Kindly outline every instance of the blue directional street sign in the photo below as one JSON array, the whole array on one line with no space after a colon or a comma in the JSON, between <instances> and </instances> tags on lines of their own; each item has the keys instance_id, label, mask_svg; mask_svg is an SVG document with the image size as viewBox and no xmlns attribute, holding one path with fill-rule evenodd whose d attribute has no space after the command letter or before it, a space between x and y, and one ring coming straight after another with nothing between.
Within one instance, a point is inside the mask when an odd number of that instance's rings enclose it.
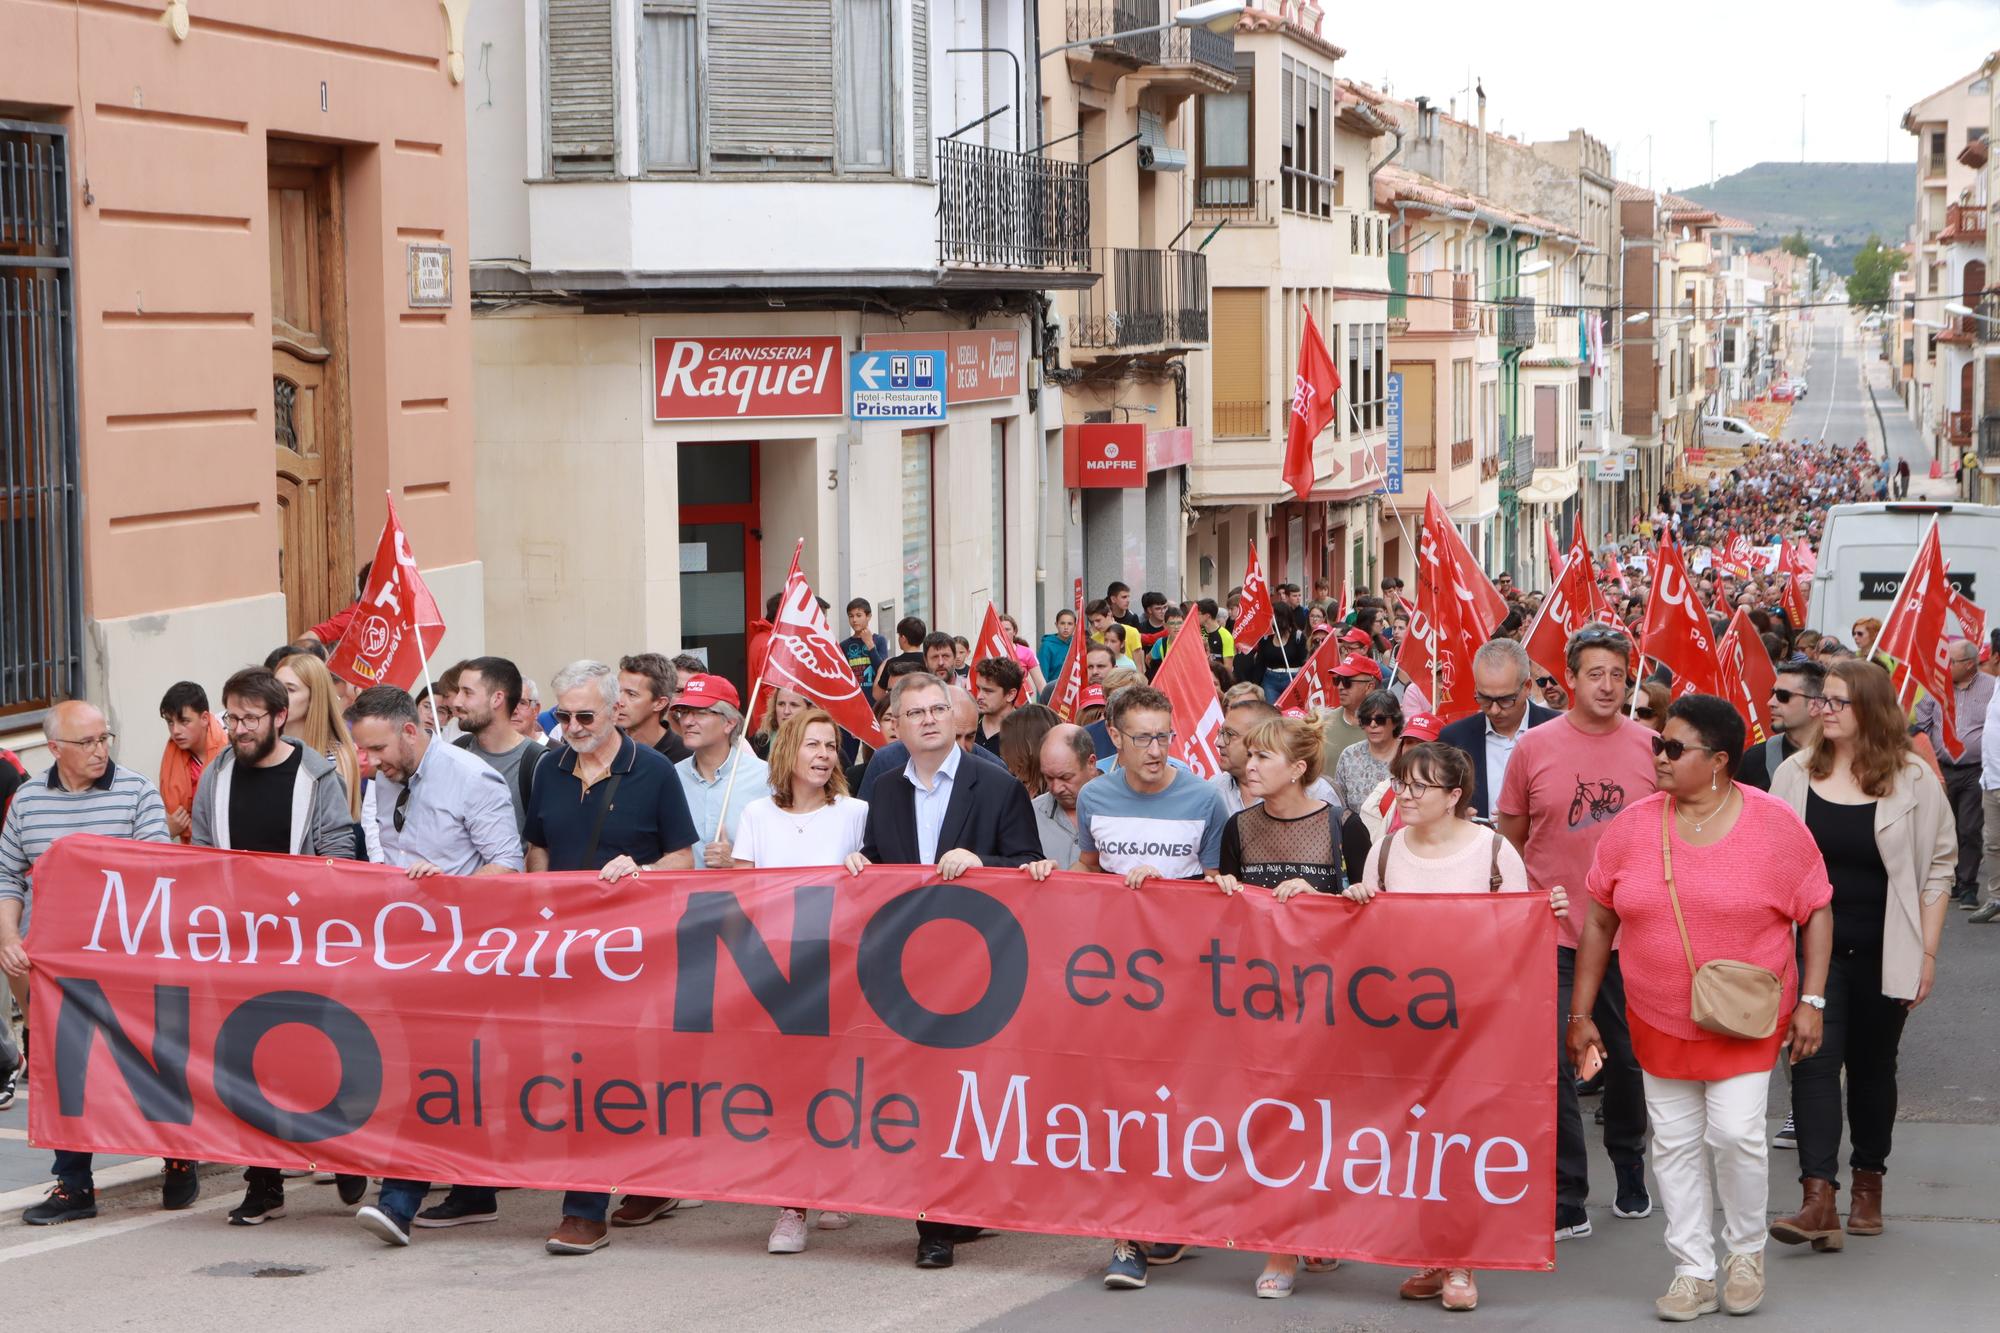
<instances>
[{"instance_id":1,"label":"blue directional street sign","mask_svg":"<svg viewBox=\"0 0 2000 1333\"><path fill-rule=\"evenodd\" d=\"M941 421L945 419L946 354L942 349L933 351L881 350L855 352L848 357L849 414L852 419L867 421Z\"/></svg>"}]
</instances>

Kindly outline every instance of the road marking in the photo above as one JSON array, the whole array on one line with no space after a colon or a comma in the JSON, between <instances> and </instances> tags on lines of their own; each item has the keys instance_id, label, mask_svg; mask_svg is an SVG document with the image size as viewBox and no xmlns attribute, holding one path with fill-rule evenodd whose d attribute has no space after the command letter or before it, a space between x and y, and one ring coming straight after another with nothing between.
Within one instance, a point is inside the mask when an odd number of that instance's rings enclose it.
<instances>
[{"instance_id":1,"label":"road marking","mask_svg":"<svg viewBox=\"0 0 2000 1333\"><path fill-rule=\"evenodd\" d=\"M22 1258L36 1256L103 1239L107 1239L160 1224L216 1211L231 1205L235 1201L227 1195L200 1202L188 1209L173 1212L157 1211L110 1223L102 1223L88 1220L60 1225L54 1234L0 1250L0 1265Z\"/></svg>"},{"instance_id":2,"label":"road marking","mask_svg":"<svg viewBox=\"0 0 2000 1333\"><path fill-rule=\"evenodd\" d=\"M1829 394L1827 411L1820 434L1821 441L1825 440L1838 391L1837 380L1844 329L1837 323L1834 327L1836 335L1832 382L1832 390Z\"/></svg>"},{"instance_id":3,"label":"road marking","mask_svg":"<svg viewBox=\"0 0 2000 1333\"><path fill-rule=\"evenodd\" d=\"M25 1142L29 1136L25 1129L0 1127L0 1139L5 1139Z\"/></svg>"}]
</instances>

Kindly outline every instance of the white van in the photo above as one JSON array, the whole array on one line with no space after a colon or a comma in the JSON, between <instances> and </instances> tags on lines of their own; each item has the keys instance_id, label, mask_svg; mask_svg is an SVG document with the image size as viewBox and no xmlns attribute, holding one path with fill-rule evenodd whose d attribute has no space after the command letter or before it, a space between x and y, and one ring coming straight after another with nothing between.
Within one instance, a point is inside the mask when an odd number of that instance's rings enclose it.
<instances>
[{"instance_id":1,"label":"white van","mask_svg":"<svg viewBox=\"0 0 2000 1333\"><path fill-rule=\"evenodd\" d=\"M1769 444L1770 437L1744 418L1731 416L1710 416L1703 419L1704 444L1708 447L1741 447L1748 444Z\"/></svg>"},{"instance_id":2,"label":"white van","mask_svg":"<svg viewBox=\"0 0 2000 1333\"><path fill-rule=\"evenodd\" d=\"M2000 609L2000 507L1954 502L1891 501L1835 505L1827 512L1809 598L1808 624L1851 645L1853 623L1864 617L1885 619L1933 516L1937 518L1951 583L1983 610ZM1947 634L1960 633L1954 620L1947 620Z\"/></svg>"}]
</instances>

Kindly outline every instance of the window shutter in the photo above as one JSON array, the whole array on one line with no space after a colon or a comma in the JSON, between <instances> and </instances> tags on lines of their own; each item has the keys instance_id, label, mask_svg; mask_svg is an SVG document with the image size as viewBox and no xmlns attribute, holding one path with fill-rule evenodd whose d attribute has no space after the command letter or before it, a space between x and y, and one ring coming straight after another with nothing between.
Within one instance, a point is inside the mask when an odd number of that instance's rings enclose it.
<instances>
[{"instance_id":1,"label":"window shutter","mask_svg":"<svg viewBox=\"0 0 2000 1333\"><path fill-rule=\"evenodd\" d=\"M709 6L709 103L711 152L717 157L830 160L834 156L836 131L832 17L832 0L792 0L783 7L736 3Z\"/></svg>"},{"instance_id":2,"label":"window shutter","mask_svg":"<svg viewBox=\"0 0 2000 1333\"><path fill-rule=\"evenodd\" d=\"M929 0L910 0L912 27L912 97L915 176L920 179L930 179L932 154L929 68L930 62L930 41L928 27Z\"/></svg>"},{"instance_id":3,"label":"window shutter","mask_svg":"<svg viewBox=\"0 0 2000 1333\"><path fill-rule=\"evenodd\" d=\"M615 108L611 0L546 0L546 66L549 157L552 176L611 174L615 168Z\"/></svg>"},{"instance_id":4,"label":"window shutter","mask_svg":"<svg viewBox=\"0 0 2000 1333\"><path fill-rule=\"evenodd\" d=\"M1215 417L1213 433L1218 436L1262 436L1268 432L1268 406L1271 395L1265 360L1265 288L1217 288L1211 290L1212 401Z\"/></svg>"}]
</instances>

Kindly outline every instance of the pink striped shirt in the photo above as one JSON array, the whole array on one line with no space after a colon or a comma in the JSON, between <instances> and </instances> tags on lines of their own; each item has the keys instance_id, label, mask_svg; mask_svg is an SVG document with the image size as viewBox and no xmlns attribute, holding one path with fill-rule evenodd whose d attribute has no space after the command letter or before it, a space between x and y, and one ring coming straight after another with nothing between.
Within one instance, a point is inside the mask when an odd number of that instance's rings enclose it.
<instances>
[{"instance_id":1,"label":"pink striped shirt","mask_svg":"<svg viewBox=\"0 0 2000 1333\"><path fill-rule=\"evenodd\" d=\"M1788 1015L1796 1002L1797 983L1792 929L1831 901L1832 891L1822 856L1804 824L1782 800L1738 784L1743 805L1730 832L1711 846L1686 843L1677 826L1672 841L1675 884L1697 965L1725 958L1766 967L1783 978L1785 992L1779 1014ZM1619 914L1619 951L1628 1007L1660 1032L1688 1039L1704 1035L1689 1019L1691 976L1666 888L1660 842L1665 793L1656 793L1628 807L1604 830L1585 883L1589 896Z\"/></svg>"}]
</instances>

